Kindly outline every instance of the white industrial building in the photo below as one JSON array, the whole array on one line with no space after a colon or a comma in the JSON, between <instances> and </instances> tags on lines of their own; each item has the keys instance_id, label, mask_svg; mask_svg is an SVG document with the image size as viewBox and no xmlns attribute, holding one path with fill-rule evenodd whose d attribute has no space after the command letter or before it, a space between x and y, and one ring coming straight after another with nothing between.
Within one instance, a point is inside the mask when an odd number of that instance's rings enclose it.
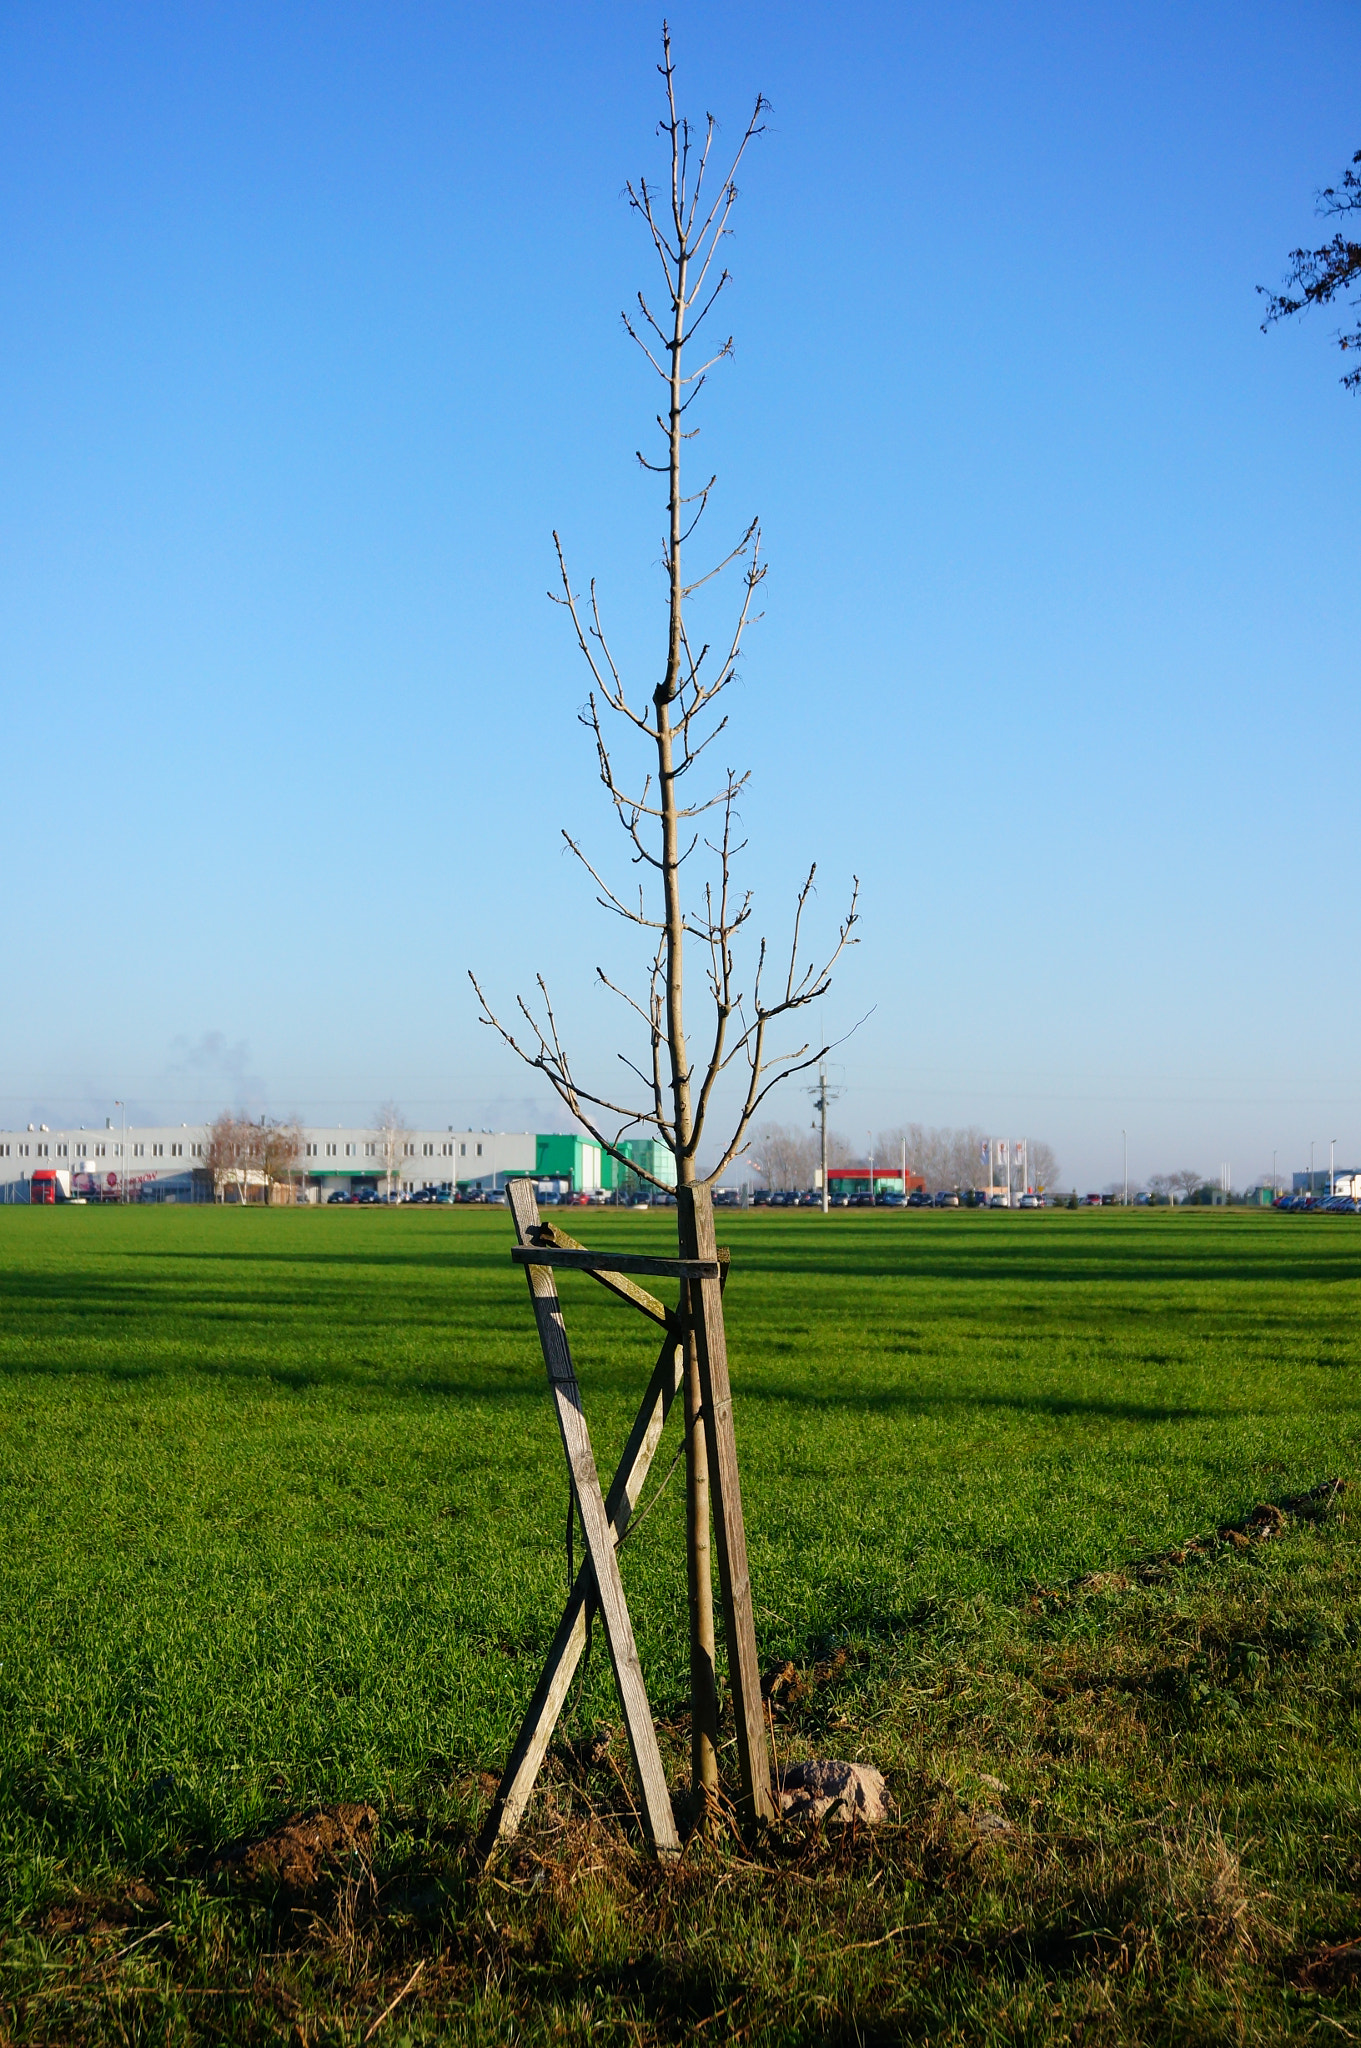
<instances>
[{"instance_id":1,"label":"white industrial building","mask_svg":"<svg viewBox=\"0 0 1361 2048\"><path fill-rule=\"evenodd\" d=\"M0 1131L0 1202L27 1202L34 1170L56 1171L65 1194L103 1200L188 1201L213 1199L212 1188L203 1166L209 1139L208 1125L122 1126L108 1119L101 1128L52 1128L30 1125L23 1131ZM502 1188L509 1177L536 1170L536 1134L417 1129L400 1132L392 1185L406 1194L441 1185L482 1193ZM338 1190L384 1187L386 1136L372 1128L303 1127L301 1149L291 1175L299 1198L316 1203Z\"/></svg>"}]
</instances>

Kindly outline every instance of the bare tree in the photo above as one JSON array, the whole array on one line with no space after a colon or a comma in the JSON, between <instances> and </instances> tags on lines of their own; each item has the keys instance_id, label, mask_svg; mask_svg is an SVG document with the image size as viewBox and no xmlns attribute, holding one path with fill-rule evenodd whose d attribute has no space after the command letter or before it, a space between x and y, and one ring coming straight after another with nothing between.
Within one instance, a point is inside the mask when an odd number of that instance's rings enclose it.
<instances>
[{"instance_id":1,"label":"bare tree","mask_svg":"<svg viewBox=\"0 0 1361 2048\"><path fill-rule=\"evenodd\" d=\"M268 1201L270 1187L289 1179L301 1153L302 1139L298 1121L263 1117L254 1121L241 1112L224 1111L210 1126L201 1168L212 1175L215 1198L223 1201L226 1188L235 1187L240 1203L248 1202L250 1187L264 1187Z\"/></svg>"},{"instance_id":2,"label":"bare tree","mask_svg":"<svg viewBox=\"0 0 1361 2048\"><path fill-rule=\"evenodd\" d=\"M262 1118L257 1126L259 1163L267 1190L278 1184L290 1183L302 1152L302 1133L298 1120Z\"/></svg>"},{"instance_id":3,"label":"bare tree","mask_svg":"<svg viewBox=\"0 0 1361 2048\"><path fill-rule=\"evenodd\" d=\"M210 1126L203 1156L203 1167L212 1177L215 1200L223 1202L227 1187L236 1187L239 1202L246 1203L250 1174L256 1165L256 1128L243 1113L223 1111Z\"/></svg>"},{"instance_id":4,"label":"bare tree","mask_svg":"<svg viewBox=\"0 0 1361 2048\"><path fill-rule=\"evenodd\" d=\"M1046 1141L1035 1140L1030 1142L1029 1157L1032 1184L1038 1192L1052 1192L1058 1184L1060 1170L1056 1155Z\"/></svg>"},{"instance_id":5,"label":"bare tree","mask_svg":"<svg viewBox=\"0 0 1361 2048\"><path fill-rule=\"evenodd\" d=\"M817 1129L796 1128L773 1122L766 1122L752 1128L749 1139L759 1156L751 1161L769 1188L776 1190L801 1190L813 1187L820 1160L820 1144ZM843 1164L850 1154L846 1142L838 1133L828 1131L828 1165Z\"/></svg>"},{"instance_id":6,"label":"bare tree","mask_svg":"<svg viewBox=\"0 0 1361 2048\"><path fill-rule=\"evenodd\" d=\"M667 581L667 621L660 679L641 693L625 678L608 639L594 580L584 596L574 587L557 533L559 591L592 683L581 717L593 740L599 776L639 878L636 895L608 881L601 864L564 830L564 840L590 877L599 904L641 936L646 948L643 992L635 997L599 967L600 983L622 1000L642 1045L618 1059L642 1091L635 1099L582 1080L566 1049L542 975L534 1003L517 998L519 1021L504 1025L472 976L484 1020L529 1067L545 1076L574 1118L615 1158L627 1133L653 1129L674 1155L680 1248L689 1257L712 1238L710 1185L742 1151L760 1106L780 1080L815 1065L829 1048L805 1042L774 1049L771 1032L821 997L857 922L857 883L835 937L818 957L804 954L803 923L814 892L815 864L797 894L785 964L777 969L762 937L748 969L738 970L736 948L753 916L753 894L735 881L734 864L743 847L737 806L749 775L728 770L708 795L686 801L691 770L728 725L717 704L734 677L765 569L756 518L714 563L687 579L682 554L711 501L713 475L687 493L682 477L684 449L696 432L686 416L711 370L732 353L732 337L716 342L707 359L690 368L687 350L730 282L719 260L738 195L736 172L763 125L766 102L760 96L724 173L714 175L715 120L698 127L677 112L671 41L664 26L662 65L665 110L659 126L668 161L660 184L643 177L625 188L656 259L661 295L657 310L642 291L622 323L664 386L661 462L637 455L643 469L665 480L667 522L661 555ZM694 1340L687 1347L686 1395L693 1786L708 1801L717 1790L717 1724L707 1467ZM742 584L734 620L716 643L692 637L690 604L697 591L734 566ZM699 946L711 1012L698 1063L691 1052L685 1013L685 938ZM738 1098L725 1134L716 1144L709 1134L717 1099L735 1078ZM613 731L642 748L650 767L623 772L610 746ZM700 1173L700 1147L715 1163ZM685 866L703 845L698 870Z\"/></svg>"},{"instance_id":7,"label":"bare tree","mask_svg":"<svg viewBox=\"0 0 1361 2048\"><path fill-rule=\"evenodd\" d=\"M1183 1169L1166 1176L1167 1185L1171 1191L1181 1193L1184 1200L1189 1200L1203 1184L1204 1178L1198 1170Z\"/></svg>"},{"instance_id":8,"label":"bare tree","mask_svg":"<svg viewBox=\"0 0 1361 2048\"><path fill-rule=\"evenodd\" d=\"M960 1189L977 1185L985 1175L986 1134L976 1128L929 1128L911 1122L879 1133L875 1141L875 1157L890 1166L902 1160L905 1151L908 1172L918 1174L929 1189Z\"/></svg>"},{"instance_id":9,"label":"bare tree","mask_svg":"<svg viewBox=\"0 0 1361 2048\"><path fill-rule=\"evenodd\" d=\"M1267 298L1268 308L1262 331L1277 321L1295 316L1310 307L1326 305L1347 294L1361 282L1361 244L1338 231L1329 242L1311 251L1300 247L1290 252L1290 265L1283 292L1273 293L1259 285L1258 292ZM1325 217L1361 212L1361 151L1356 152L1338 187L1326 188L1318 194L1316 212ZM1335 337L1342 352L1361 351L1361 319L1352 332L1339 332ZM1361 391L1361 364L1342 376L1343 387Z\"/></svg>"},{"instance_id":10,"label":"bare tree","mask_svg":"<svg viewBox=\"0 0 1361 2048\"><path fill-rule=\"evenodd\" d=\"M379 1141L388 1201L392 1199L394 1176L400 1172L409 1128L398 1105L390 1099L380 1106L375 1117L375 1127Z\"/></svg>"}]
</instances>

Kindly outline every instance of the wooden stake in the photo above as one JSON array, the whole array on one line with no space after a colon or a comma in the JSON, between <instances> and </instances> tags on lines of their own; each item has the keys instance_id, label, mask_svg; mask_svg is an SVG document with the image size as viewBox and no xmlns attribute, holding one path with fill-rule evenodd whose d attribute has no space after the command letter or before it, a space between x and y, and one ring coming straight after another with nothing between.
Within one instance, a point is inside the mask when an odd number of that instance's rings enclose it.
<instances>
[{"instance_id":1,"label":"wooden stake","mask_svg":"<svg viewBox=\"0 0 1361 2048\"><path fill-rule=\"evenodd\" d=\"M706 1277L688 1283L702 1392L711 1491L725 1623L729 1678L732 1691L743 1802L750 1818L772 1822L774 1816L735 1441L720 1282ZM706 1184L678 1187L680 1247L683 1258L708 1263L717 1259L711 1196Z\"/></svg>"},{"instance_id":2,"label":"wooden stake","mask_svg":"<svg viewBox=\"0 0 1361 2048\"><path fill-rule=\"evenodd\" d=\"M615 1552L614 1539L601 1490L553 1273L547 1264L529 1264L526 1272L570 1475L635 1768L641 1789L644 1825L654 1849L661 1855L680 1853L679 1842ZM525 1179L510 1182L507 1192L520 1244L532 1243L540 1225L533 1185ZM718 1300L718 1279L709 1284Z\"/></svg>"},{"instance_id":3,"label":"wooden stake","mask_svg":"<svg viewBox=\"0 0 1361 2048\"><path fill-rule=\"evenodd\" d=\"M479 1844L479 1856L485 1861L498 1842L516 1833L586 1645L588 1615L596 1588L590 1560L582 1561L571 1594L509 1758ZM682 1384L683 1356L681 1344L672 1337L662 1348L606 1500L606 1511L617 1547L622 1538L645 1483L673 1401Z\"/></svg>"},{"instance_id":4,"label":"wooden stake","mask_svg":"<svg viewBox=\"0 0 1361 2048\"><path fill-rule=\"evenodd\" d=\"M687 1288L682 1290L682 1309L685 1316L685 1403L687 1510L687 1577L691 1710L691 1790L695 1805L694 1825L709 1829L717 1820L719 1714L712 1581L710 1492L702 1389L699 1372L697 1344Z\"/></svg>"}]
</instances>

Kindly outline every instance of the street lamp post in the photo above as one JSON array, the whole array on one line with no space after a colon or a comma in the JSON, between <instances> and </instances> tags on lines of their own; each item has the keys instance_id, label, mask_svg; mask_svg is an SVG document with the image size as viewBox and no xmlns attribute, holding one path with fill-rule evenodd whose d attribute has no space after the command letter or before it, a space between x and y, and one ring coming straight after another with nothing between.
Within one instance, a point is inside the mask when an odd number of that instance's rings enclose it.
<instances>
[{"instance_id":1,"label":"street lamp post","mask_svg":"<svg viewBox=\"0 0 1361 2048\"><path fill-rule=\"evenodd\" d=\"M1122 1130L1122 1137L1124 1168L1124 1179L1123 1206L1128 1206L1129 1198L1128 1152L1126 1131Z\"/></svg>"},{"instance_id":2,"label":"street lamp post","mask_svg":"<svg viewBox=\"0 0 1361 2048\"><path fill-rule=\"evenodd\" d=\"M1330 1143L1329 1190L1330 1199L1335 1197L1335 1181L1334 1162L1335 1148L1337 1140L1333 1138Z\"/></svg>"},{"instance_id":3,"label":"street lamp post","mask_svg":"<svg viewBox=\"0 0 1361 2048\"><path fill-rule=\"evenodd\" d=\"M119 1201L121 1205L126 1203L126 1106L124 1102L115 1099L114 1107L119 1107L122 1114L121 1122L120 1145Z\"/></svg>"}]
</instances>

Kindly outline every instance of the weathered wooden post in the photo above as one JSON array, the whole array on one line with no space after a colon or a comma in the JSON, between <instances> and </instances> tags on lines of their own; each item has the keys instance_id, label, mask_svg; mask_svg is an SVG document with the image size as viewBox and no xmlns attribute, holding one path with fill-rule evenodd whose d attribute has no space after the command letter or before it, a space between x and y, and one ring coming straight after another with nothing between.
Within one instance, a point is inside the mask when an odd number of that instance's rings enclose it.
<instances>
[{"instance_id":1,"label":"weathered wooden post","mask_svg":"<svg viewBox=\"0 0 1361 2048\"><path fill-rule=\"evenodd\" d=\"M709 1447L709 1478L718 1526L718 1549L744 1808L750 1818L767 1821L773 1813L729 1389L722 1307L723 1262L716 1247L707 1189L685 1206L680 1227L700 1248L677 1259L591 1251L540 1219L532 1182L519 1179L508 1190L516 1238L511 1257L524 1267L587 1551L507 1765L480 1843L484 1859L518 1827L584 1650L589 1613L600 1612L641 1795L640 1817L654 1851L665 1858L680 1847L616 1556L684 1377L687 1330L680 1317L635 1284L633 1273L668 1275L682 1281L692 1312ZM603 1497L554 1275L557 1267L583 1271L665 1329L665 1339L608 1495Z\"/></svg>"}]
</instances>

